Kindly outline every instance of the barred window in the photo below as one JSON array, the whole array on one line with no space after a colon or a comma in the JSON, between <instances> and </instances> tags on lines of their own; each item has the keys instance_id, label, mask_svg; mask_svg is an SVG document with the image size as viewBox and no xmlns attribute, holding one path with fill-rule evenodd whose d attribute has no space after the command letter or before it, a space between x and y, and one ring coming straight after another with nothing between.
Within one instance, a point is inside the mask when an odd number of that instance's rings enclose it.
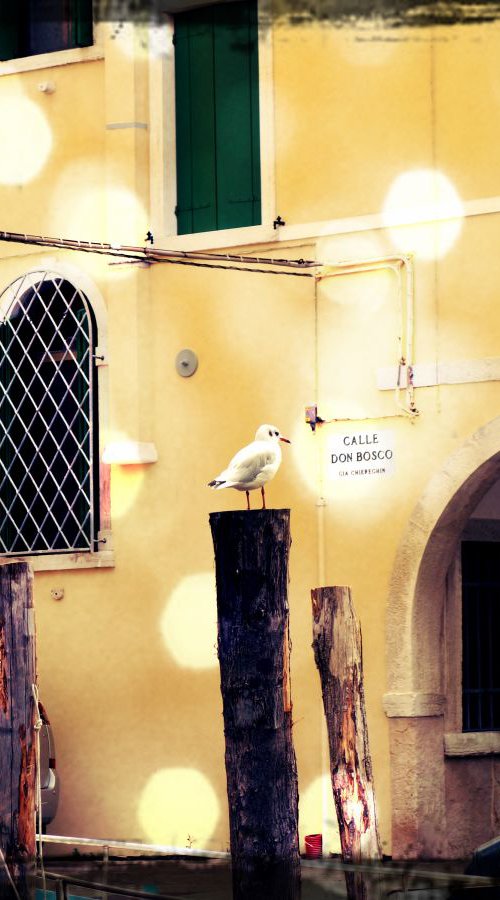
<instances>
[{"instance_id":1,"label":"barred window","mask_svg":"<svg viewBox=\"0 0 500 900\"><path fill-rule=\"evenodd\" d=\"M478 541L463 541L462 546L462 620L463 642L462 672L463 712L463 731L487 731L500 730L500 656L497 645L500 626L500 544L496 542Z\"/></svg>"},{"instance_id":2,"label":"barred window","mask_svg":"<svg viewBox=\"0 0 500 900\"><path fill-rule=\"evenodd\" d=\"M96 324L86 296L67 280L55 273L39 271L18 278L0 297L0 552L18 555L92 550L99 525L97 510L97 381L95 375Z\"/></svg>"}]
</instances>

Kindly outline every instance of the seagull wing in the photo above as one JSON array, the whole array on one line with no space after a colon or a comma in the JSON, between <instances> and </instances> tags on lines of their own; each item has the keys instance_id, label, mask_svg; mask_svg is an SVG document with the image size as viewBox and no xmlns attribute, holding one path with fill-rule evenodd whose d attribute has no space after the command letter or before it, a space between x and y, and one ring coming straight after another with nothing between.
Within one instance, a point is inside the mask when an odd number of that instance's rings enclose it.
<instances>
[{"instance_id":1,"label":"seagull wing","mask_svg":"<svg viewBox=\"0 0 500 900\"><path fill-rule=\"evenodd\" d=\"M276 454L274 446L265 442L255 442L243 448L234 456L227 468L219 477L220 480L225 479L227 486L238 484L251 484L256 478L260 474L270 467L274 466L276 459Z\"/></svg>"}]
</instances>

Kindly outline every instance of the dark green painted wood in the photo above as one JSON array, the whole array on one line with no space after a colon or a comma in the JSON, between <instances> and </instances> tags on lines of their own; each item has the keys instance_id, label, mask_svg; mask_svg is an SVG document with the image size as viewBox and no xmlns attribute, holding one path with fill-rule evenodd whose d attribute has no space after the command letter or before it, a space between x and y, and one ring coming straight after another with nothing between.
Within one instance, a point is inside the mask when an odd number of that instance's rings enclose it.
<instances>
[{"instance_id":1,"label":"dark green painted wood","mask_svg":"<svg viewBox=\"0 0 500 900\"><path fill-rule=\"evenodd\" d=\"M93 45L92 0L54 0L45 0L43 5L37 0L0 0L0 59L3 60L78 47Z\"/></svg>"},{"instance_id":2,"label":"dark green painted wood","mask_svg":"<svg viewBox=\"0 0 500 900\"><path fill-rule=\"evenodd\" d=\"M15 58L21 55L20 51L21 21L22 8L21 4L9 2L11 0L0 0L0 60L7 60Z\"/></svg>"},{"instance_id":3,"label":"dark green painted wood","mask_svg":"<svg viewBox=\"0 0 500 900\"><path fill-rule=\"evenodd\" d=\"M252 108L259 91L253 90L252 77L258 73L252 62L257 53L257 34L256 23L251 15L255 8L253 3L235 3L216 7L214 11L215 19L214 37L215 51L216 137L218 229L257 224L260 220L260 208L256 217L254 213L254 188L253 181L254 167L253 152L255 141L254 129L257 125L257 147L258 143L258 106L255 112Z\"/></svg>"},{"instance_id":4,"label":"dark green painted wood","mask_svg":"<svg viewBox=\"0 0 500 900\"><path fill-rule=\"evenodd\" d=\"M175 37L177 196L178 233L199 232L257 224L261 221L260 184L257 11L256 0L205 7L175 16Z\"/></svg>"},{"instance_id":5,"label":"dark green painted wood","mask_svg":"<svg viewBox=\"0 0 500 900\"><path fill-rule=\"evenodd\" d=\"M177 203L178 233L186 233L215 230L216 223L215 123L213 77L213 31L212 12L201 9L176 18L176 117L177 187L178 199Z\"/></svg>"},{"instance_id":6,"label":"dark green painted wood","mask_svg":"<svg viewBox=\"0 0 500 900\"><path fill-rule=\"evenodd\" d=\"M92 0L72 0L71 7L71 45L74 47L80 47L91 46L93 42Z\"/></svg>"}]
</instances>

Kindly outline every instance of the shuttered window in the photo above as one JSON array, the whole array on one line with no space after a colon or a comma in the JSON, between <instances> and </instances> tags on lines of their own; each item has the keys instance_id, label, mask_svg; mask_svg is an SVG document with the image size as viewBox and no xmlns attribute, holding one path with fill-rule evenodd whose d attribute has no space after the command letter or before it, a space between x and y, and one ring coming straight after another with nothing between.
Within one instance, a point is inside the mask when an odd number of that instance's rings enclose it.
<instances>
[{"instance_id":1,"label":"shuttered window","mask_svg":"<svg viewBox=\"0 0 500 900\"><path fill-rule=\"evenodd\" d=\"M0 59L4 60L50 52L92 45L93 41L92 14L92 0L11 0L0 0Z\"/></svg>"},{"instance_id":2,"label":"shuttered window","mask_svg":"<svg viewBox=\"0 0 500 900\"><path fill-rule=\"evenodd\" d=\"M500 655L498 651L498 637L500 633L500 542L463 541L462 546L462 621L463 643L462 683L463 701L463 731L487 731L500 730Z\"/></svg>"},{"instance_id":3,"label":"shuttered window","mask_svg":"<svg viewBox=\"0 0 500 900\"><path fill-rule=\"evenodd\" d=\"M175 80L176 102L177 214L178 233L182 234L256 225L261 223L257 1L253 0L242 2L224 3L186 12L175 16Z\"/></svg>"}]
</instances>

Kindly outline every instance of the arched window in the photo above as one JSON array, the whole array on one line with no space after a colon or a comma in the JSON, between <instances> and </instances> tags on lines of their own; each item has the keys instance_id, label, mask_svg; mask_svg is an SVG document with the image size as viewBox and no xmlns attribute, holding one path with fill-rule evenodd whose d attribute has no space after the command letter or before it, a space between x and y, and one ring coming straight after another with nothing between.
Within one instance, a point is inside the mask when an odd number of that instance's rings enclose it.
<instances>
[{"instance_id":1,"label":"arched window","mask_svg":"<svg viewBox=\"0 0 500 900\"><path fill-rule=\"evenodd\" d=\"M69 281L56 273L40 271L19 277L0 298L0 552L18 555L93 550L98 529L97 400L97 381L95 374L96 325L87 297Z\"/></svg>"}]
</instances>

